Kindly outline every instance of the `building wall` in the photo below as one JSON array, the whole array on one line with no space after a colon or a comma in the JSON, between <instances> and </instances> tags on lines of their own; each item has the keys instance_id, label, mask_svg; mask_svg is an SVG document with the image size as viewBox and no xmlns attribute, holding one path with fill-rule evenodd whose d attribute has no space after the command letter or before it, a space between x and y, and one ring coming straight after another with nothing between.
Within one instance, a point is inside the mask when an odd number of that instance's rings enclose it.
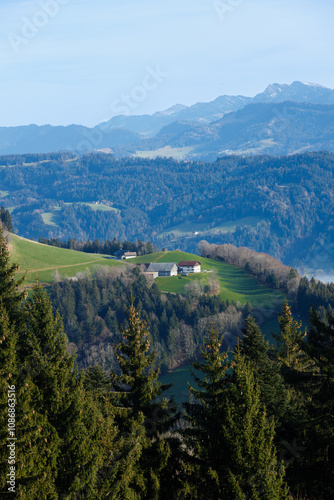
<instances>
[{"instance_id":1,"label":"building wall","mask_svg":"<svg viewBox=\"0 0 334 500\"><path fill-rule=\"evenodd\" d=\"M199 266L182 266L182 271L186 273L197 273L201 272L201 266L197 265Z\"/></svg>"},{"instance_id":2,"label":"building wall","mask_svg":"<svg viewBox=\"0 0 334 500\"><path fill-rule=\"evenodd\" d=\"M159 271L159 275L160 277L169 276L169 277L172 276L177 276L178 272L177 274L177 267L171 271Z\"/></svg>"}]
</instances>

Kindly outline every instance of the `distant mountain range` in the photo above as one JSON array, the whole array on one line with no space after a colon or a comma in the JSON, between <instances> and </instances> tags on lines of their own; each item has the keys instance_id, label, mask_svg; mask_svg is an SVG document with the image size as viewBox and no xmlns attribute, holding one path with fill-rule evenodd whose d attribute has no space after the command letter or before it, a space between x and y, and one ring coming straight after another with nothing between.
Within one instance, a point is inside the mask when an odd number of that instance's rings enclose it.
<instances>
[{"instance_id":1,"label":"distant mountain range","mask_svg":"<svg viewBox=\"0 0 334 500\"><path fill-rule=\"evenodd\" d=\"M128 116L122 115L114 117L109 121L90 128L77 125L63 126L38 126L4 127L0 128L0 154L44 153L67 150L81 154L94 150L102 150L111 152L118 156L139 155L151 157L158 156L172 156L185 159L202 159L211 160L221 155L232 154L253 154L266 153L275 155L288 154L300 151L325 149L334 152L334 90L315 84L305 83L296 81L289 85L276 83L269 85L263 93L257 94L254 98L242 96L221 96L209 103L197 103L189 107L178 104L166 110L149 115Z\"/></svg>"},{"instance_id":2,"label":"distant mountain range","mask_svg":"<svg viewBox=\"0 0 334 500\"><path fill-rule=\"evenodd\" d=\"M334 151L334 105L305 104L290 101L277 104L260 103L248 105L239 111L227 114L222 119L207 125L191 122L175 122L163 128L157 136L124 150L127 154L135 153L140 156L139 146L146 156L154 156L155 152L173 151L181 157L189 159L202 159L213 161L218 157L233 154L261 154L286 155L306 151L318 151L323 150Z\"/></svg>"}]
</instances>

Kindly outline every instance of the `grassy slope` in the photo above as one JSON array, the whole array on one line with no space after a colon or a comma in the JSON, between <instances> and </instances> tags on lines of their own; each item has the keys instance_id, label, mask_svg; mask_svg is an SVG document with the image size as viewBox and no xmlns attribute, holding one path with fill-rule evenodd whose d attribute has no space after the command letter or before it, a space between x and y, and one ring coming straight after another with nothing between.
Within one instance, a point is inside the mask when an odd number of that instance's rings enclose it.
<instances>
[{"instance_id":1,"label":"grassy slope","mask_svg":"<svg viewBox=\"0 0 334 500\"><path fill-rule=\"evenodd\" d=\"M186 285L194 280L200 280L207 284L211 270L220 281L221 295L224 300L244 302L249 301L255 306L273 310L278 310L284 297L279 291L270 289L260 284L256 280L240 269L222 262L211 259L201 258L195 255L179 251L155 253L135 258L130 261L116 261L105 256L80 252L48 246L25 239L15 235L10 235L10 241L12 260L20 265L19 276L27 271L27 285L34 283L37 274L41 283L49 283L53 281L56 269L62 277L69 277L97 265L120 266L137 263L162 262L179 262L183 260L195 260L200 259L203 271L210 271L183 277L158 278L156 281L161 291L176 293L184 293Z\"/></svg>"},{"instance_id":2,"label":"grassy slope","mask_svg":"<svg viewBox=\"0 0 334 500\"><path fill-rule=\"evenodd\" d=\"M221 297L225 300L227 299L244 303L248 301L256 306L272 310L277 310L280 306L284 298L283 294L279 291L270 289L264 286L241 269L235 267L228 264L211 259L202 258L192 254L178 251L172 252L161 252L131 259L132 263L167 262L174 262L178 263L182 260L200 260L202 266L202 270L214 271L220 282L221 290ZM161 291L183 293L185 285L191 281L197 279L207 281L209 273L201 273L194 276L181 277L159 278L156 281Z\"/></svg>"},{"instance_id":3,"label":"grassy slope","mask_svg":"<svg viewBox=\"0 0 334 500\"><path fill-rule=\"evenodd\" d=\"M69 277L73 276L77 273L85 270L97 265L118 266L124 265L123 262L113 260L101 255L91 254L70 250L53 247L28 240L11 234L9 239L12 261L20 265L20 270L17 274L21 277L27 271L26 285L29 285L35 282L36 275L41 283L49 283L53 281L57 269L62 277Z\"/></svg>"}]
</instances>

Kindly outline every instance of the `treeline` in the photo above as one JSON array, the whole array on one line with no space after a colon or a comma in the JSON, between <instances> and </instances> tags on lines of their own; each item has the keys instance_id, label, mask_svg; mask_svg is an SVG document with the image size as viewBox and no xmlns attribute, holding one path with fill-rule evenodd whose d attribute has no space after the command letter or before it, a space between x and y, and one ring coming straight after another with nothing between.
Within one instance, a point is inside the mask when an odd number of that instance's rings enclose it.
<instances>
[{"instance_id":1,"label":"treeline","mask_svg":"<svg viewBox=\"0 0 334 500\"><path fill-rule=\"evenodd\" d=\"M135 242L131 242L126 240L122 242L114 237L112 241L108 240L102 241L98 239L91 241L89 240L85 242L70 238L66 241L62 241L58 238L50 238L50 239L40 236L37 242L60 248L71 249L88 253L94 253L108 255L114 255L116 251L121 250L135 252L140 256L159 251L155 244L153 247L150 241L146 243L139 240Z\"/></svg>"},{"instance_id":2,"label":"treeline","mask_svg":"<svg viewBox=\"0 0 334 500\"><path fill-rule=\"evenodd\" d=\"M171 294L162 296L154 280L147 280L137 267L115 268L104 267L92 275L82 274L71 280L53 283L49 290L55 310L59 311L63 319L66 331L72 348L77 350L78 360L81 367L98 364L105 368L109 366L116 367L116 362L110 340L115 338L120 332L120 325L126 325L128 299L132 289L135 299L134 304L148 324L152 349L156 351L156 359L163 371L176 368L186 363L196 355L204 344L204 340L209 324L213 323L219 333L226 332L225 343L234 344L240 332L242 320L252 308L249 304L239 307L221 299L219 294L210 295L210 284L206 294L200 288L190 287L185 297ZM212 282L212 288L216 283Z\"/></svg>"},{"instance_id":3,"label":"treeline","mask_svg":"<svg viewBox=\"0 0 334 500\"><path fill-rule=\"evenodd\" d=\"M211 258L225 262L243 269L253 276L263 284L273 288L277 288L288 294L291 298L295 298L301 277L293 267L289 267L285 265L280 261L266 254L257 252L248 248L242 247L237 247L231 244L218 245L209 243L203 240L198 244L198 250L203 257Z\"/></svg>"},{"instance_id":4,"label":"treeline","mask_svg":"<svg viewBox=\"0 0 334 500\"><path fill-rule=\"evenodd\" d=\"M300 276L293 267L289 267L284 265L279 261L265 254L256 252L247 248L239 248L229 244L223 245L209 244L206 240L199 243L198 249L202 256L224 261L235 266L240 267L266 285L274 288L278 288L289 296L296 311L306 317L311 307L315 307L324 319L325 315L324 308L334 308L334 283L330 283L326 284L314 278L309 279L305 277Z\"/></svg>"},{"instance_id":5,"label":"treeline","mask_svg":"<svg viewBox=\"0 0 334 500\"><path fill-rule=\"evenodd\" d=\"M284 304L280 316L276 348L270 348L251 315L246 318L240 345L231 354L222 349L222 337L211 327L207 333L200 359L194 363L194 381L190 387L191 399L179 410L173 401L164 397L167 387L160 384L149 330L130 298L126 323L114 339L113 346L118 366L107 373L98 365L78 373L74 356L68 353L67 339L59 315L53 313L50 299L39 285L27 301L15 278L16 267L10 264L6 242L0 237L0 464L0 488L3 493L15 492L17 497L27 500L34 498L44 500L65 498L100 499L108 498L130 500L188 499L313 500L331 500L334 490L334 317L330 312L324 321L311 309L308 335L293 318L288 303Z\"/></svg>"}]
</instances>

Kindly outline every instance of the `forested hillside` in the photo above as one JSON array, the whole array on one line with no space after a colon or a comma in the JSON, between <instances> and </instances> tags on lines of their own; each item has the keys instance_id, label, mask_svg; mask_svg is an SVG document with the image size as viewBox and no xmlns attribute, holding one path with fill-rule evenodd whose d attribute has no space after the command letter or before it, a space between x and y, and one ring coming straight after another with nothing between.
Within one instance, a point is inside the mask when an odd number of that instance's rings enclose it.
<instances>
[{"instance_id":1,"label":"forested hillside","mask_svg":"<svg viewBox=\"0 0 334 500\"><path fill-rule=\"evenodd\" d=\"M172 498L278 500L328 500L332 499L334 466L333 397L334 391L333 312L329 309L323 319L311 308L308 332L294 319L286 301L278 318L279 325L275 347L270 347L247 307L241 313L234 309L235 324L242 320L242 338L237 348L228 342L233 352L225 351L231 326L230 307L216 296L197 298L197 304L175 297L162 298L154 285L148 287L138 270L122 275L104 273L91 280L84 280L75 287L55 285L53 295L65 312L65 332L59 313L53 313L51 299L38 284L28 300L15 277L17 266L11 264L7 244L0 229L0 487L2 492L12 492L24 500L69 498L96 499L110 498L159 500ZM193 362L194 380L190 387L189 401L179 408L172 399L163 397L168 387L157 382L162 351L156 339L173 320L175 334L166 341L169 348L184 346L190 355L197 339L201 347L199 360ZM104 300L107 322L109 306L115 334L109 340L114 362L106 370L96 365L79 372L72 345L68 343L66 331L79 338L108 334L95 328L102 318L94 318L89 312L97 300ZM202 326L202 336L191 338L189 326L193 320ZM101 362L92 350L91 362ZM80 323L75 320L74 309L77 305ZM149 322L142 321L140 310ZM225 338L218 332L222 328Z\"/></svg>"},{"instance_id":2,"label":"forested hillside","mask_svg":"<svg viewBox=\"0 0 334 500\"><path fill-rule=\"evenodd\" d=\"M331 270L333 258L333 177L334 155L324 152L276 158L266 156L252 157L225 157L213 163L179 162L164 157L155 160L135 159L116 160L112 155L96 154L75 158L54 155L52 159L29 158L22 166L23 157L13 157L11 166L7 156L0 171L1 204L10 209L15 229L23 236L36 238L43 237L81 240L112 239L151 241L159 247L178 248L194 252L199 241L204 239L213 243L231 243L261 251L282 259L286 264L313 270Z\"/></svg>"}]
</instances>

